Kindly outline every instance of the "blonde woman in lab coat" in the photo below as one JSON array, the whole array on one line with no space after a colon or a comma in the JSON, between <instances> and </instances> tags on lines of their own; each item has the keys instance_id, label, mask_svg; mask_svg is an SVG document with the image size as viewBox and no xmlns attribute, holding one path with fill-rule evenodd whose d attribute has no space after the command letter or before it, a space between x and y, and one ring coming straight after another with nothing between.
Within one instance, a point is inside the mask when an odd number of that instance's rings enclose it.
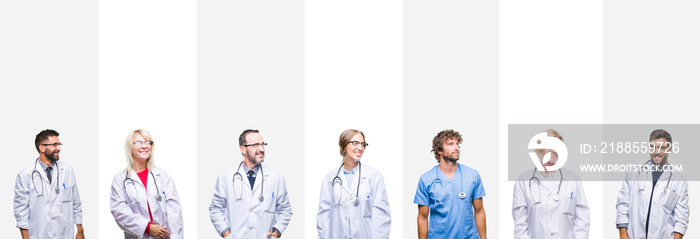
<instances>
[{"instance_id":1,"label":"blonde woman in lab coat","mask_svg":"<svg viewBox=\"0 0 700 239\"><path fill-rule=\"evenodd\" d=\"M514 239L562 238L588 238L590 223L590 212L582 185L578 176L571 171L563 169L542 172L533 167L518 178L515 183L513 197L512 215L514 220ZM536 149L535 152L542 162L544 155L550 154L549 160L542 163L545 169L555 164L558 159L558 153L551 149ZM563 142L563 138L556 130L548 129L546 133L547 137L555 137Z\"/></svg>"},{"instance_id":2,"label":"blonde woman in lab coat","mask_svg":"<svg viewBox=\"0 0 700 239\"><path fill-rule=\"evenodd\" d=\"M111 186L110 203L110 209L118 226L124 231L125 238L154 238L158 239L171 238L183 238L183 222L180 199L173 180L164 170L155 167L153 159L153 152L155 145L149 132L142 129L131 131L126 140L125 148L128 167L115 175Z\"/></svg>"}]
</instances>

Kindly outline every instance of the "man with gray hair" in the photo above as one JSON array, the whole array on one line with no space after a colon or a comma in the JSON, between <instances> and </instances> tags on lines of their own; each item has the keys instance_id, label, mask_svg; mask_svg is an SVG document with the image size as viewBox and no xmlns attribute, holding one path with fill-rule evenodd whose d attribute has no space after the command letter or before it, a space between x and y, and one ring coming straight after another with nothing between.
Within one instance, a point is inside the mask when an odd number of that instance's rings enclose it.
<instances>
[{"instance_id":1,"label":"man with gray hair","mask_svg":"<svg viewBox=\"0 0 700 239\"><path fill-rule=\"evenodd\" d=\"M219 235L227 239L232 238L259 238L280 237L289 223L292 213L286 186L286 181L282 175L275 171L261 164L265 159L265 148L267 144L263 139L258 130L247 129L239 136L239 148L244 160L235 167L228 170L220 175L217 179L215 190L209 210L211 220Z\"/></svg>"}]
</instances>

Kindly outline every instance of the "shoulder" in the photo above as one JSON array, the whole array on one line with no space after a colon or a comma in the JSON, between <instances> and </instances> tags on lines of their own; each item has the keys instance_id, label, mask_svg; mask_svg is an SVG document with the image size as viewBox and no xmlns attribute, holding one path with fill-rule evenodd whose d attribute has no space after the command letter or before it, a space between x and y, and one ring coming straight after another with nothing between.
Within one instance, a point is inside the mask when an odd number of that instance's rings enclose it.
<instances>
[{"instance_id":1,"label":"shoulder","mask_svg":"<svg viewBox=\"0 0 700 239\"><path fill-rule=\"evenodd\" d=\"M269 175L270 178L272 179L285 180L285 178L277 171L263 164L261 164L262 168L264 174Z\"/></svg>"},{"instance_id":2,"label":"shoulder","mask_svg":"<svg viewBox=\"0 0 700 239\"><path fill-rule=\"evenodd\" d=\"M238 166L230 168L223 172L218 175L217 178L226 178L227 176L231 176L235 174L238 169Z\"/></svg>"},{"instance_id":3,"label":"shoulder","mask_svg":"<svg viewBox=\"0 0 700 239\"><path fill-rule=\"evenodd\" d=\"M156 167L153 167L151 170L151 171L154 175L158 175L166 177L169 177L169 175L164 169Z\"/></svg>"},{"instance_id":4,"label":"shoulder","mask_svg":"<svg viewBox=\"0 0 700 239\"><path fill-rule=\"evenodd\" d=\"M73 167L68 164L64 162L58 161L56 161L56 163L60 169L62 169L66 171L72 171L73 169Z\"/></svg>"},{"instance_id":5,"label":"shoulder","mask_svg":"<svg viewBox=\"0 0 700 239\"><path fill-rule=\"evenodd\" d=\"M35 170L34 165L34 163L33 163L29 165L28 165L24 168L18 172L17 176L20 176L31 175L34 170ZM38 164L36 167L40 167ZM36 169L39 170L41 169Z\"/></svg>"},{"instance_id":6,"label":"shoulder","mask_svg":"<svg viewBox=\"0 0 700 239\"><path fill-rule=\"evenodd\" d=\"M126 177L127 169L123 169L119 171L114 175L113 179L116 180L124 180Z\"/></svg>"},{"instance_id":7,"label":"shoulder","mask_svg":"<svg viewBox=\"0 0 700 239\"><path fill-rule=\"evenodd\" d=\"M335 177L339 172L339 167L336 167L332 169L326 174L325 173L325 178L327 179L331 179Z\"/></svg>"},{"instance_id":8,"label":"shoulder","mask_svg":"<svg viewBox=\"0 0 700 239\"><path fill-rule=\"evenodd\" d=\"M372 176L377 175L380 177L382 176L380 172L375 168L365 164L361 164L361 170L363 170L362 174L366 173L366 175L368 175Z\"/></svg>"},{"instance_id":9,"label":"shoulder","mask_svg":"<svg viewBox=\"0 0 700 239\"><path fill-rule=\"evenodd\" d=\"M685 183L686 179L682 174L683 173L677 172L673 172L673 178L670 180L680 181L684 181Z\"/></svg>"},{"instance_id":10,"label":"shoulder","mask_svg":"<svg viewBox=\"0 0 700 239\"><path fill-rule=\"evenodd\" d=\"M479 172L476 170L472 168L462 164L459 164L463 174L468 175L469 175L475 178L479 178L480 176Z\"/></svg>"},{"instance_id":11,"label":"shoulder","mask_svg":"<svg viewBox=\"0 0 700 239\"><path fill-rule=\"evenodd\" d=\"M435 179L436 175L436 171L438 166L435 166L420 176L419 182L423 182L426 185L430 184Z\"/></svg>"},{"instance_id":12,"label":"shoulder","mask_svg":"<svg viewBox=\"0 0 700 239\"><path fill-rule=\"evenodd\" d=\"M574 171L562 168L560 169L561 171L562 177L568 181L580 181L580 178L577 173L574 172Z\"/></svg>"},{"instance_id":13,"label":"shoulder","mask_svg":"<svg viewBox=\"0 0 700 239\"><path fill-rule=\"evenodd\" d=\"M517 178L516 182L527 181L528 181L532 178L534 170L535 169L531 169L524 172Z\"/></svg>"}]
</instances>

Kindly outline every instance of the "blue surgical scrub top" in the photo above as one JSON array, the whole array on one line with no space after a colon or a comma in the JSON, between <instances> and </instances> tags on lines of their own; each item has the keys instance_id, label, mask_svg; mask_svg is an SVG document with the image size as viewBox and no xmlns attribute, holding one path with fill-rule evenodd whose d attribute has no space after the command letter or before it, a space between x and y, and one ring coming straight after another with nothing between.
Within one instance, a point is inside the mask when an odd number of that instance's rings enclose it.
<instances>
[{"instance_id":1,"label":"blue surgical scrub top","mask_svg":"<svg viewBox=\"0 0 700 239\"><path fill-rule=\"evenodd\" d=\"M472 203L472 200L481 198L486 195L479 174L475 169L459 164L452 181L436 166L421 176L416 191L414 199L415 204L426 206L430 206L428 238L480 238L477 231ZM459 198L459 192L465 192L466 196L463 200Z\"/></svg>"}]
</instances>

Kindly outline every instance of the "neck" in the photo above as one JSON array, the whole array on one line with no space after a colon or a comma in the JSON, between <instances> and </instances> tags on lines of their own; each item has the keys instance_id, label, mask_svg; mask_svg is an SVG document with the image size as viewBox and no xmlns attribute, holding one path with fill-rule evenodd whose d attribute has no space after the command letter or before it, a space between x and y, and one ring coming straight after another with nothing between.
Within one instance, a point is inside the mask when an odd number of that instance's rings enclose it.
<instances>
[{"instance_id":1,"label":"neck","mask_svg":"<svg viewBox=\"0 0 700 239\"><path fill-rule=\"evenodd\" d=\"M46 157L46 156L42 154L40 157L40 161L46 165L50 166L53 162Z\"/></svg>"},{"instance_id":2,"label":"neck","mask_svg":"<svg viewBox=\"0 0 700 239\"><path fill-rule=\"evenodd\" d=\"M457 170L458 166L457 162L450 161L443 158L442 160L441 158L441 162L439 165L439 169L445 173L448 174L448 173L452 174Z\"/></svg>"},{"instance_id":3,"label":"neck","mask_svg":"<svg viewBox=\"0 0 700 239\"><path fill-rule=\"evenodd\" d=\"M354 169L359 163L359 161L355 162L356 161L352 160L345 158L344 163L344 167L345 171L348 171Z\"/></svg>"},{"instance_id":4,"label":"neck","mask_svg":"<svg viewBox=\"0 0 700 239\"><path fill-rule=\"evenodd\" d=\"M253 164L252 162L248 162L250 161L246 159L244 161L244 165L249 169L251 169L255 168L258 164Z\"/></svg>"},{"instance_id":5,"label":"neck","mask_svg":"<svg viewBox=\"0 0 700 239\"><path fill-rule=\"evenodd\" d=\"M140 162L136 162L134 166L134 170L138 173L144 171L146 168L145 162L141 163Z\"/></svg>"}]
</instances>

